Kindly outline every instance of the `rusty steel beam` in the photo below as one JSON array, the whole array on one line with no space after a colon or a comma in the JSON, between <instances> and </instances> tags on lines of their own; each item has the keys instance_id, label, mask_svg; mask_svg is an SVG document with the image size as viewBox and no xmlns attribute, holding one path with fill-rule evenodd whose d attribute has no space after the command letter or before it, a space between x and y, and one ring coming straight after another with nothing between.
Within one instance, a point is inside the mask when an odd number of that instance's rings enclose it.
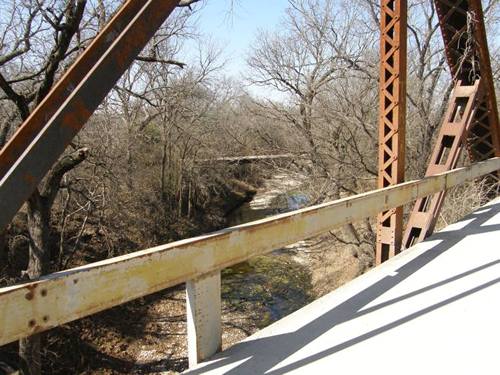
<instances>
[{"instance_id":1,"label":"rusty steel beam","mask_svg":"<svg viewBox=\"0 0 500 375\"><path fill-rule=\"evenodd\" d=\"M500 169L500 158L494 158L473 165L423 179L369 192L244 224L199 237L183 240L45 276L39 280L0 289L0 346L31 335L121 304L126 302L190 280L194 280L259 255L298 241L318 235L347 224L362 219L454 186Z\"/></svg>"},{"instance_id":2,"label":"rusty steel beam","mask_svg":"<svg viewBox=\"0 0 500 375\"><path fill-rule=\"evenodd\" d=\"M498 113L484 23L484 19L480 0L435 0L436 7L444 41L446 55L455 86L426 172L427 177L456 167L462 149L467 147L471 161L479 161L500 155ZM445 191L430 197L426 197L417 201L411 213L403 239L403 247L407 248L423 240L432 234L445 197ZM498 173L492 173L489 179L493 185L498 184Z\"/></svg>"},{"instance_id":3,"label":"rusty steel beam","mask_svg":"<svg viewBox=\"0 0 500 375\"><path fill-rule=\"evenodd\" d=\"M476 111L473 125L468 138L469 146L467 147L477 154L472 156L474 161L484 160L494 156L500 156L500 122L491 64L489 51L484 21L484 16L480 0L470 0L470 9L472 13L477 21L474 25L474 32L480 64L481 72L481 79L484 83L486 95L479 108L483 111ZM481 128L489 131L491 140L482 133ZM481 152L481 147L488 146L489 152ZM498 174L492 174L498 184Z\"/></svg>"},{"instance_id":4,"label":"rusty steel beam","mask_svg":"<svg viewBox=\"0 0 500 375\"><path fill-rule=\"evenodd\" d=\"M483 96L481 83L478 79L473 85L463 84L461 80L455 85L433 152L425 176L430 176L456 168L467 135L473 121L476 109ZM446 194L444 190L432 196L428 196L417 200L411 213L403 239L403 248L408 248L423 240L432 234Z\"/></svg>"},{"instance_id":5,"label":"rusty steel beam","mask_svg":"<svg viewBox=\"0 0 500 375\"><path fill-rule=\"evenodd\" d=\"M29 117L19 128L10 139L8 143L0 150L0 180L4 177L18 159L42 129L47 122L63 104L72 92L73 88L77 87L88 73L114 41L116 36L122 33L124 29L130 22L144 4L142 0L130 0L125 3L81 55L61 78L40 104L37 106Z\"/></svg>"},{"instance_id":6,"label":"rusty steel beam","mask_svg":"<svg viewBox=\"0 0 500 375\"><path fill-rule=\"evenodd\" d=\"M405 147L406 93L407 59L407 0L381 0L381 8L380 77L379 100L379 144L378 187L383 188L400 183L404 181ZM403 207L397 207L387 211L378 214L377 225L376 264L380 264L400 251L403 226Z\"/></svg>"},{"instance_id":7,"label":"rusty steel beam","mask_svg":"<svg viewBox=\"0 0 500 375\"><path fill-rule=\"evenodd\" d=\"M460 80L465 84L473 84L475 80L480 78L485 89L485 94L477 107L481 110L477 111L467 138L467 148L472 161L484 160L494 156L500 156L500 131L499 118L486 34L481 0L434 0L444 41L447 60L454 80Z\"/></svg>"},{"instance_id":8,"label":"rusty steel beam","mask_svg":"<svg viewBox=\"0 0 500 375\"><path fill-rule=\"evenodd\" d=\"M119 35L108 34L108 39L113 39L111 44L76 87L69 86L62 89L72 90L63 104L59 106L51 117L42 119L46 122L42 128L10 168L0 180L0 230L6 227L17 211L33 192L46 173L57 160L74 137L80 130L105 97L158 29L175 8L179 2L178 0L150 0L142 2L142 6Z\"/></svg>"}]
</instances>

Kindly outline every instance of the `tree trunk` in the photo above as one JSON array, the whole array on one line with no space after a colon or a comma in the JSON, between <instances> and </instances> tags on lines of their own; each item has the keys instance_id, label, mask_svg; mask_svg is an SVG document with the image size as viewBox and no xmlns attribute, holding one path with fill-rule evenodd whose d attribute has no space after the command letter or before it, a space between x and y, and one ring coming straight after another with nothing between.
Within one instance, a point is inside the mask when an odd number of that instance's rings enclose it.
<instances>
[{"instance_id":1,"label":"tree trunk","mask_svg":"<svg viewBox=\"0 0 500 375\"><path fill-rule=\"evenodd\" d=\"M44 199L35 193L35 196L31 198L28 203L28 230L30 238L29 255L29 264L26 272L30 279L33 280L38 278L47 273L49 266L49 253L50 209Z\"/></svg>"},{"instance_id":2,"label":"tree trunk","mask_svg":"<svg viewBox=\"0 0 500 375\"><path fill-rule=\"evenodd\" d=\"M6 232L4 231L0 231L0 271L6 267L7 267L8 259L8 250L6 242Z\"/></svg>"},{"instance_id":3,"label":"tree trunk","mask_svg":"<svg viewBox=\"0 0 500 375\"><path fill-rule=\"evenodd\" d=\"M19 355L26 363L29 371L29 375L41 375L41 338L39 333L30 337L23 339L19 340Z\"/></svg>"},{"instance_id":4,"label":"tree trunk","mask_svg":"<svg viewBox=\"0 0 500 375\"><path fill-rule=\"evenodd\" d=\"M162 149L161 173L161 187L160 185L161 196L163 204L163 208L165 209L167 202L167 197L168 197L166 184L167 158L167 147L166 143L164 143Z\"/></svg>"},{"instance_id":5,"label":"tree trunk","mask_svg":"<svg viewBox=\"0 0 500 375\"><path fill-rule=\"evenodd\" d=\"M37 192L28 200L28 230L30 235L29 258L29 263L26 273L32 281L37 279L48 272L49 266L49 254L50 206ZM30 371L30 375L41 375L41 356L40 352L41 346L41 336L38 334L19 340L19 355L27 364Z\"/></svg>"},{"instance_id":6,"label":"tree trunk","mask_svg":"<svg viewBox=\"0 0 500 375\"><path fill-rule=\"evenodd\" d=\"M132 173L133 171L133 155L132 144L133 142L131 138L132 138L132 132L130 128L130 126L128 126L127 148L126 151L126 180L128 188L131 190L133 189Z\"/></svg>"},{"instance_id":7,"label":"tree trunk","mask_svg":"<svg viewBox=\"0 0 500 375\"><path fill-rule=\"evenodd\" d=\"M58 162L49 172L44 183L32 195L28 201L28 230L30 239L28 268L25 273L32 280L37 279L48 272L50 267L50 228L51 210L60 187L60 183L65 173L71 170L87 158L88 152L88 148L81 148L68 155L64 156ZM41 371L40 354L41 345L39 334L19 341L19 351L21 358L25 360L30 370L30 375L40 375Z\"/></svg>"}]
</instances>

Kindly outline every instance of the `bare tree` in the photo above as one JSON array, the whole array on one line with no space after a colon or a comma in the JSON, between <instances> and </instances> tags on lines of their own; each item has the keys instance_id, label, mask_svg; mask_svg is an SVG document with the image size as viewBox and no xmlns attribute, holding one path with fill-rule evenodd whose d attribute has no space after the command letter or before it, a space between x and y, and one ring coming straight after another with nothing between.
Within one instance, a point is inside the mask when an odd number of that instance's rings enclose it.
<instances>
[{"instance_id":1,"label":"bare tree","mask_svg":"<svg viewBox=\"0 0 500 375\"><path fill-rule=\"evenodd\" d=\"M0 147L2 147L21 122L27 119L33 109L42 102L58 78L66 68L88 44L118 6L118 1L107 2L87 0L68 0L64 1L48 0L33 0L25 1L9 0L0 4L0 88L2 92L0 100L2 110L5 114L0 122ZM79 145L77 140L66 153L51 169L43 181L27 202L27 223L29 239L29 260L27 268L22 274L31 279L38 278L56 266L50 260L51 242L51 219L54 205L64 176L87 158L89 149ZM40 340L37 335L20 341L20 354L30 365L32 374L40 374ZM174 28L163 28L172 34L159 33L157 37L164 41L184 28L185 22L170 23ZM139 60L149 64L151 61L182 66L180 62L163 60L152 56L140 56ZM4 242L2 233L0 245ZM176 20L187 19L180 17Z\"/></svg>"},{"instance_id":2,"label":"bare tree","mask_svg":"<svg viewBox=\"0 0 500 375\"><path fill-rule=\"evenodd\" d=\"M3 24L0 64L0 87L4 93L3 100L10 100L14 105L12 115L6 118L25 120L29 115L32 109L42 101L52 87L65 60L82 47L82 41L78 36L87 1L83 0L61 2L39 2L33 1L22 3L8 2L7 22ZM60 182L65 173L69 171L84 160L87 154L87 149L82 148L60 159L49 173L44 182L33 194L28 201L28 230L30 239L28 268L25 274L32 279L36 279L48 271L48 258L51 209L58 191ZM40 342L38 336L20 341L20 354L30 365L32 374L40 374ZM8 122L4 121L1 125L0 147L5 143L7 136L13 129L13 121Z\"/></svg>"},{"instance_id":3,"label":"bare tree","mask_svg":"<svg viewBox=\"0 0 500 375\"><path fill-rule=\"evenodd\" d=\"M257 39L248 60L251 82L283 93L284 100L262 102L260 114L292 127L300 137L298 146L308 153L318 179L329 183L314 183L322 188L317 192L318 200L335 198L373 188L374 179L377 173L376 163L378 130L378 54L379 3L372 0L355 0L355 6L350 2L303 0L291 0L281 30L271 33L262 32ZM409 18L408 127L408 166L410 176L421 175L425 169L435 133L438 129L452 87L447 70L436 12L432 0L409 2ZM361 238L351 230L355 242Z\"/></svg>"}]
</instances>

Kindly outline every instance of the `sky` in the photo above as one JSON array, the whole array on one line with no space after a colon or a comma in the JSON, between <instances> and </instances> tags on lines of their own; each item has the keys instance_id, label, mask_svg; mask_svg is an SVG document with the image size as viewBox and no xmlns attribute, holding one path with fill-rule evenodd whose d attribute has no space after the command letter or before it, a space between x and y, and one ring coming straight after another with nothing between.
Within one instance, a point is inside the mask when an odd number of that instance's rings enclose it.
<instances>
[{"instance_id":1,"label":"sky","mask_svg":"<svg viewBox=\"0 0 500 375\"><path fill-rule=\"evenodd\" d=\"M204 0L202 5L198 7L198 30L203 35L211 36L218 46L222 46L224 50L224 56L227 61L224 74L236 78L241 78L241 74L247 69L245 61L249 47L255 39L258 29L273 30L277 28L284 15L288 0L234 0L234 7L231 12L231 0Z\"/></svg>"}]
</instances>

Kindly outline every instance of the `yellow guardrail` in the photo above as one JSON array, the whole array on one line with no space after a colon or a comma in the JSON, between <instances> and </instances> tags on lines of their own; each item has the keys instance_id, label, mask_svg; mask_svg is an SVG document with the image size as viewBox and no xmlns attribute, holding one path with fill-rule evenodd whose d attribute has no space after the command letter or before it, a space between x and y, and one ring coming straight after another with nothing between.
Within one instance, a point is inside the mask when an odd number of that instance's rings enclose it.
<instances>
[{"instance_id":1,"label":"yellow guardrail","mask_svg":"<svg viewBox=\"0 0 500 375\"><path fill-rule=\"evenodd\" d=\"M469 180L500 170L500 156L469 166L419 180L409 182L306 208L233 227L206 235L179 241L76 268L51 274L36 281L0 289L0 345L5 344L124 303L129 301L190 280L203 280L206 275L213 275L222 269L289 244L312 237L348 223L375 215L379 212L406 204L416 199L445 190ZM196 299L192 299L190 308L194 310ZM195 319L193 331L197 335ZM198 354L198 358L207 356Z\"/></svg>"}]
</instances>

